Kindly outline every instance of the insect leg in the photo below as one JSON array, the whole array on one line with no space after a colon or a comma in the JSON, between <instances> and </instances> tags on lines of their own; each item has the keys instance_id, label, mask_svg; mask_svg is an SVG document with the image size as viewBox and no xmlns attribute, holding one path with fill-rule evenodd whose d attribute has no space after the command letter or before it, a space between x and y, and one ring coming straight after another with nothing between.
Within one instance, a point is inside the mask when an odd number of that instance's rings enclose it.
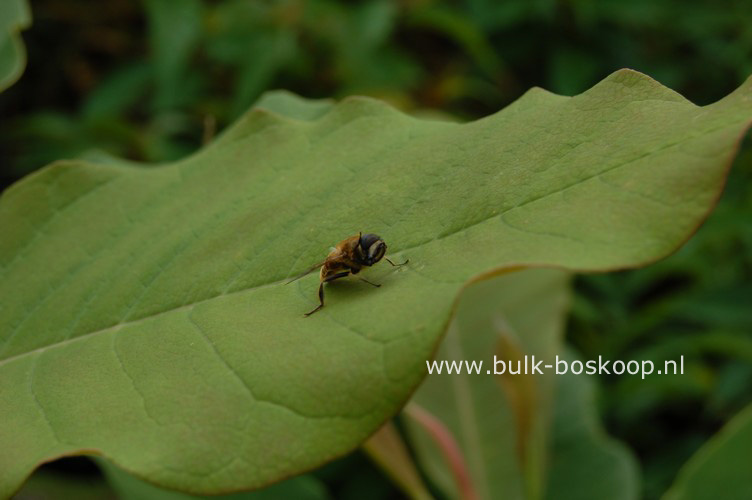
<instances>
[{"instance_id":1,"label":"insect leg","mask_svg":"<svg viewBox=\"0 0 752 500\"><path fill-rule=\"evenodd\" d=\"M360 278L360 280L372 285L375 287L380 287L381 285L382 284L378 284L371 282L364 278Z\"/></svg>"},{"instance_id":2,"label":"insect leg","mask_svg":"<svg viewBox=\"0 0 752 500\"><path fill-rule=\"evenodd\" d=\"M323 282L321 282L319 288L318 293L320 301L320 305L316 307L316 308L309 312L304 314L305 318L311 315L321 309L324 305L324 297Z\"/></svg>"},{"instance_id":3,"label":"insect leg","mask_svg":"<svg viewBox=\"0 0 752 500\"><path fill-rule=\"evenodd\" d=\"M394 264L389 258L385 258L391 265L395 267L399 267L405 265L409 262L409 259L408 259L404 262L400 264Z\"/></svg>"},{"instance_id":4,"label":"insect leg","mask_svg":"<svg viewBox=\"0 0 752 500\"><path fill-rule=\"evenodd\" d=\"M345 272L341 272L331 275L324 279L324 282L328 282L331 281L348 276L350 273L350 271L343 271Z\"/></svg>"},{"instance_id":5,"label":"insect leg","mask_svg":"<svg viewBox=\"0 0 752 500\"><path fill-rule=\"evenodd\" d=\"M348 276L351 273L348 271L337 273L329 276L321 282L318 293L320 301L320 305L313 310L303 315L307 317L318 311L324 307L324 283L340 278Z\"/></svg>"}]
</instances>

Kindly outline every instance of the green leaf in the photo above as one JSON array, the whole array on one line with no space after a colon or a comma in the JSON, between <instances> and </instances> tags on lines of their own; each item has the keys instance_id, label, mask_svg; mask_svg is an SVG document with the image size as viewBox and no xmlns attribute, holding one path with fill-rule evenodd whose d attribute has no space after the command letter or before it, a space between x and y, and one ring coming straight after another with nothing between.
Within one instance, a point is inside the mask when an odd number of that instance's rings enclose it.
<instances>
[{"instance_id":1,"label":"green leaf","mask_svg":"<svg viewBox=\"0 0 752 500\"><path fill-rule=\"evenodd\" d=\"M26 65L26 51L19 32L31 26L31 13L26 0L6 0L0 3L0 91L5 90L19 79Z\"/></svg>"},{"instance_id":2,"label":"green leaf","mask_svg":"<svg viewBox=\"0 0 752 500\"><path fill-rule=\"evenodd\" d=\"M394 482L410 498L416 500L432 500L433 497L429 493L407 448L395 425L390 421L383 426L362 445L363 450Z\"/></svg>"},{"instance_id":3,"label":"green leaf","mask_svg":"<svg viewBox=\"0 0 752 500\"><path fill-rule=\"evenodd\" d=\"M276 74L294 51L295 43L294 33L283 30L256 37L249 41L248 53L254 54L254 57L245 57L240 67L232 107L236 112L235 116L239 115L249 107L270 84Z\"/></svg>"},{"instance_id":4,"label":"green leaf","mask_svg":"<svg viewBox=\"0 0 752 500\"><path fill-rule=\"evenodd\" d=\"M549 469L546 488L546 498L566 500L609 498L614 499L639 499L640 488L639 474L635 458L624 445L606 435L599 421L596 409L594 387L589 375L567 374L556 377L555 399ZM561 357L570 363L577 358L570 354Z\"/></svg>"},{"instance_id":5,"label":"green leaf","mask_svg":"<svg viewBox=\"0 0 752 500\"><path fill-rule=\"evenodd\" d=\"M169 109L182 103L185 96L185 84L189 75L189 62L201 35L202 11L203 7L199 0L143 0L148 21L150 45L157 86L155 105L157 110Z\"/></svg>"},{"instance_id":6,"label":"green leaf","mask_svg":"<svg viewBox=\"0 0 752 500\"><path fill-rule=\"evenodd\" d=\"M638 478L634 459L623 446L605 436L597 420L592 386L584 376L566 375L556 376L547 368L542 375L509 374L509 361L516 372L518 363L524 368L526 355L529 369L535 360L553 366L557 355L571 362L571 356L563 356L561 343L568 296L566 272L552 270L530 270L498 277L469 287L459 301L456 315L436 356L438 362L484 362L477 373L468 374L464 365L461 373L430 374L415 395L412 401L443 424L458 444L459 454L470 477L472 494L457 487L450 461L426 432L427 427L410 422L408 429L419 458L430 478L451 498L511 499L516 498L638 498ZM501 376L487 370L505 371ZM408 405L408 415L412 415L415 409ZM502 370L501 360L508 368Z\"/></svg>"},{"instance_id":7,"label":"green leaf","mask_svg":"<svg viewBox=\"0 0 752 500\"><path fill-rule=\"evenodd\" d=\"M82 107L81 114L84 122L94 123L105 120L109 117L123 115L144 97L145 92L150 83L151 69L148 64L137 63L127 65L112 71L88 96Z\"/></svg>"},{"instance_id":8,"label":"green leaf","mask_svg":"<svg viewBox=\"0 0 752 500\"><path fill-rule=\"evenodd\" d=\"M135 475L166 487L202 494L256 488L314 467L350 451L399 410L419 382L448 321L457 294L471 278L512 266L553 265L582 270L602 270L646 264L671 252L687 239L710 211L752 115L751 82L715 105L699 108L641 74L626 70L615 73L582 95L567 99L535 88L502 112L468 124L418 120L371 99L348 98L314 121L295 120L261 109L252 110L207 148L184 160L150 169L76 161L55 163L12 186L0 197L0 422L0 448L15 452L0 455L0 497L12 493L38 464L64 454L99 453ZM315 274L284 287L285 281L323 258L333 244L360 231L376 232L384 237L395 260L410 258L410 264L397 270L380 263L367 277L384 285L379 290L357 280L327 286L327 308L308 319L302 315L317 303Z\"/></svg>"},{"instance_id":9,"label":"green leaf","mask_svg":"<svg viewBox=\"0 0 752 500\"><path fill-rule=\"evenodd\" d=\"M409 425L410 435L424 469L449 498L509 499L516 498L540 498L544 487L545 454L555 381L553 375L510 375L506 369L504 375L493 375L494 370L501 370L501 361L516 368L519 361L524 368L524 355L550 363L559 350L569 296L567 273L559 270L529 270L505 275L470 286L462 295L457 306L457 313L436 356L436 362L484 363L468 375L465 363L461 373L430 373L411 401L442 423L457 442L465 469L469 472L473 494L467 494L468 487L457 487L448 466L451 462L440 453L422 425ZM415 411L408 406L408 415Z\"/></svg>"},{"instance_id":10,"label":"green leaf","mask_svg":"<svg viewBox=\"0 0 752 500\"><path fill-rule=\"evenodd\" d=\"M299 500L327 500L329 496L323 484L317 479L310 475L304 475L286 480L261 490L253 492L233 493L225 495L207 497L191 495L163 489L136 478L104 460L97 461L112 488L118 495L119 500L196 500L203 499L226 500L281 500L293 498Z\"/></svg>"},{"instance_id":11,"label":"green leaf","mask_svg":"<svg viewBox=\"0 0 752 500\"><path fill-rule=\"evenodd\" d=\"M747 499L752 497L752 475L750 475L750 464L752 464L752 405L749 405L698 451L681 470L674 484L664 497L664 500L677 500L715 498L721 491L723 499Z\"/></svg>"}]
</instances>

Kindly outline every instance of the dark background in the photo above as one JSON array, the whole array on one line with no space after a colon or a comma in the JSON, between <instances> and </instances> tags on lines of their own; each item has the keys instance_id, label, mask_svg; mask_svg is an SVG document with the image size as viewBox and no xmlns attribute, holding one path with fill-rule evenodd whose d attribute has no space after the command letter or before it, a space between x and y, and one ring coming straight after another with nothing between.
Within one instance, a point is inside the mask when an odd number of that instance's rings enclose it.
<instances>
[{"instance_id":1,"label":"dark background","mask_svg":"<svg viewBox=\"0 0 752 500\"><path fill-rule=\"evenodd\" d=\"M582 92L616 69L627 67L642 71L700 105L712 103L736 88L752 73L752 5L747 1L568 0L369 1L295 0L274 2L173 0L88 0L37 0L31 3L33 26L23 34L30 61L20 81L0 95L0 188L58 158L114 156L147 162L169 161L190 154L245 111L265 89L284 88L310 98L365 94L383 99L408 112L435 110L467 120L494 113L535 85L567 96ZM685 376L665 378L606 377L600 380L599 408L608 432L631 447L641 462L645 496L652 499L664 492L689 456L752 398L752 149L745 143L716 211L692 240L675 255L643 270L579 277L567 339L585 357L616 359L685 359ZM355 455L317 472L339 498L361 498L367 489L377 499L397 494L361 455ZM52 465L60 473L89 476L97 470L81 458Z\"/></svg>"}]
</instances>

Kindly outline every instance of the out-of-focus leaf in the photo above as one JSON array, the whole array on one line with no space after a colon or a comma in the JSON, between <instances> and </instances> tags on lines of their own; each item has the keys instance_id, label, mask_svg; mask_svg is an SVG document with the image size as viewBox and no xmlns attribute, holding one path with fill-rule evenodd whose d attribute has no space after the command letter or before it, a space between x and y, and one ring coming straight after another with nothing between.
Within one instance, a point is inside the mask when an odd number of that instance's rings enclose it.
<instances>
[{"instance_id":1,"label":"out-of-focus leaf","mask_svg":"<svg viewBox=\"0 0 752 500\"><path fill-rule=\"evenodd\" d=\"M558 93L566 95L572 95L577 94L583 91L588 87L589 83L598 77L598 64L587 52L575 50L570 47L563 46L555 48L550 57L549 66L549 76L548 80L550 87ZM572 68L577 68L577 71L573 71Z\"/></svg>"},{"instance_id":2,"label":"out-of-focus leaf","mask_svg":"<svg viewBox=\"0 0 752 500\"><path fill-rule=\"evenodd\" d=\"M470 280L519 266L551 265L582 270L604 270L646 264L675 250L709 213L752 115L751 82L717 104L700 108L641 74L624 69L573 99L534 89L502 112L468 124L418 120L368 98L346 99L317 120L297 120L256 108L208 147L185 160L151 169L62 161L8 188L0 199L0 297L0 449L14 449L13 457L0 454L0 496L12 493L38 464L58 456L96 451L123 468L162 486L206 494L260 487L320 465L354 449L398 411L425 375L425 366L443 334L457 296ZM327 308L308 319L301 315L317 305L315 274L284 287L283 283L323 258L332 245L362 230L384 235L394 259L410 259L410 264L396 270L382 262L370 277L383 285L379 290L358 281L327 286Z\"/></svg>"},{"instance_id":3,"label":"out-of-focus leaf","mask_svg":"<svg viewBox=\"0 0 752 500\"><path fill-rule=\"evenodd\" d=\"M290 56L294 49L295 44L292 34L286 31L278 31L256 37L249 42L248 53L254 57L247 57L245 63L241 66L236 86L233 107L235 113L239 114L250 106L269 85L274 75Z\"/></svg>"},{"instance_id":4,"label":"out-of-focus leaf","mask_svg":"<svg viewBox=\"0 0 752 500\"><path fill-rule=\"evenodd\" d=\"M324 68L326 78L335 78L343 83L341 93L361 93L366 92L370 95L389 96L390 92L403 92L403 89L411 87L420 76L420 69L409 57L405 51L396 50L388 44L397 19L397 12L395 2L380 0L372 0L347 6L333 2L312 2L308 4L302 19L302 28L320 41L324 45L332 65L330 76ZM315 65L309 69L318 72L323 71Z\"/></svg>"},{"instance_id":5,"label":"out-of-focus leaf","mask_svg":"<svg viewBox=\"0 0 752 500\"><path fill-rule=\"evenodd\" d=\"M20 78L26 65L26 51L19 32L31 26L31 15L27 0L3 0L0 4L0 91L7 88Z\"/></svg>"},{"instance_id":6,"label":"out-of-focus leaf","mask_svg":"<svg viewBox=\"0 0 752 500\"><path fill-rule=\"evenodd\" d=\"M411 498L415 500L430 500L432 497L428 491L413 461L401 436L392 422L388 422L363 444L363 449L380 468Z\"/></svg>"},{"instance_id":7,"label":"out-of-focus leaf","mask_svg":"<svg viewBox=\"0 0 752 500\"><path fill-rule=\"evenodd\" d=\"M752 340L747 333L740 334L721 331L711 331L701 334L684 334L667 331L663 339L642 349L630 349L630 359L640 360L649 360L655 364L656 371L665 367L665 362L684 359L684 374L675 374L653 375L647 381L632 377L620 377L611 384L608 396L609 403L619 404L621 410L611 418L617 425L624 426L631 422L640 422L649 417L648 413L659 407L681 407L682 403L692 399L699 400L722 396L717 385L721 383L703 360L710 357L737 361L752 367ZM732 383L745 385L752 388L752 380L741 371L738 379ZM661 433L644 425L639 428L647 440L653 432ZM740 404L746 404L750 399L740 399ZM745 391L736 390L740 397ZM726 390L733 390L732 386Z\"/></svg>"},{"instance_id":8,"label":"out-of-focus leaf","mask_svg":"<svg viewBox=\"0 0 752 500\"><path fill-rule=\"evenodd\" d=\"M505 28L515 24L522 23L529 15L534 8L532 8L533 2L526 0L512 0L501 2L494 0L468 0L468 15L472 19L473 23L489 31L493 29Z\"/></svg>"},{"instance_id":9,"label":"out-of-focus leaf","mask_svg":"<svg viewBox=\"0 0 752 500\"><path fill-rule=\"evenodd\" d=\"M412 400L443 423L458 441L465 465L471 476L473 489L480 499L503 498L521 498L540 490L544 457L541 448L545 444L546 412L541 405L550 404L551 378L519 375L519 384L527 381L528 399L515 398L518 380L513 375L504 392L497 377L491 374L499 343L505 341L505 361L518 356L519 351L547 359L554 355L558 347L566 304L566 274L559 271L528 271L503 276L471 286L462 295L453 320L435 358L436 362L462 363L483 362L478 373L429 374ZM409 425L416 452L430 478L452 498L460 497L446 461L422 426ZM514 345L515 355L509 348Z\"/></svg>"},{"instance_id":10,"label":"out-of-focus leaf","mask_svg":"<svg viewBox=\"0 0 752 500\"><path fill-rule=\"evenodd\" d=\"M554 376L550 369L543 368L544 375L524 375L525 365L530 371L535 361L553 365L556 354L561 354L561 341L568 294L566 273L550 270L527 270L473 285L465 291L459 303L456 316L436 357L437 362L484 362L478 373L430 374L412 400L443 423L459 443L461 455L472 479L472 490L482 499L531 498L636 498L639 487L634 460L624 447L605 436L597 421L591 384L574 376ZM426 425L415 425L416 419L410 419L408 428L420 460L430 477L451 498L466 498L451 481L453 474L445 453L440 453L435 439L428 437ZM519 363L523 374L509 374L510 361L515 372ZM587 474L587 482L577 474ZM493 375L495 369L505 373ZM507 365L502 371L501 360ZM589 477L597 469L596 477Z\"/></svg>"},{"instance_id":11,"label":"out-of-focus leaf","mask_svg":"<svg viewBox=\"0 0 752 500\"><path fill-rule=\"evenodd\" d=\"M593 383L588 374L575 375L570 372L555 378L555 398L551 436L549 463L546 491L546 497L553 500L610 499L636 499L640 497L639 471L635 457L624 445L605 434L599 421L595 403ZM560 356L571 363L576 357L570 354Z\"/></svg>"},{"instance_id":12,"label":"out-of-focus leaf","mask_svg":"<svg viewBox=\"0 0 752 500\"><path fill-rule=\"evenodd\" d=\"M490 45L483 34L476 25L449 9L434 5L415 10L410 17L410 22L418 26L430 27L448 36L456 43L462 46L488 76L493 77L504 68L504 64L496 52Z\"/></svg>"},{"instance_id":13,"label":"out-of-focus leaf","mask_svg":"<svg viewBox=\"0 0 752 500\"><path fill-rule=\"evenodd\" d=\"M702 447L690 460L680 472L674 484L662 499L667 500L675 500L704 499L721 497L725 500L743 500L752 498L752 476L750 472L752 465L752 404L731 420L716 436L715 436Z\"/></svg>"},{"instance_id":14,"label":"out-of-focus leaf","mask_svg":"<svg viewBox=\"0 0 752 500\"><path fill-rule=\"evenodd\" d=\"M152 68L146 64L134 64L113 72L96 88L89 95L81 111L82 119L88 120L108 118L126 113L132 106L143 98L151 76Z\"/></svg>"},{"instance_id":15,"label":"out-of-focus leaf","mask_svg":"<svg viewBox=\"0 0 752 500\"><path fill-rule=\"evenodd\" d=\"M189 60L200 38L203 9L201 0L143 0L149 23L150 44L152 51L153 70L156 75L157 89L155 104L157 109L169 109L180 103L184 96L185 87L183 85L188 75Z\"/></svg>"},{"instance_id":16,"label":"out-of-focus leaf","mask_svg":"<svg viewBox=\"0 0 752 500\"><path fill-rule=\"evenodd\" d=\"M412 419L416 428L416 434L413 439L418 441L422 439L426 450L430 449L433 453L427 454L423 460L424 467L431 469L435 481L447 492L452 492L454 497L462 499L476 499L477 495L465 458L459 444L449 428L440 420L414 402L410 402L405 408L404 414Z\"/></svg>"},{"instance_id":17,"label":"out-of-focus leaf","mask_svg":"<svg viewBox=\"0 0 752 500\"><path fill-rule=\"evenodd\" d=\"M513 273L475 284L464 291L457 308L457 312L435 357L435 362L460 363L462 373L430 374L413 397L413 401L444 425L458 444L463 466L470 474L472 491L481 499L523 498L541 491L546 427L551 401L551 377L519 376L519 383L527 382L528 398L515 398L517 378L512 377L504 391L497 376L492 374L498 346L504 340L506 361L522 352L549 360L558 349L566 304L566 272L544 270ZM436 440L419 420L409 418L406 422L410 437L423 468L434 483L453 499L462 497L458 486L450 469L450 457L441 451ZM467 374L467 363L481 362L483 366L475 365L476 373ZM512 355L509 347L514 345L516 354Z\"/></svg>"}]
</instances>

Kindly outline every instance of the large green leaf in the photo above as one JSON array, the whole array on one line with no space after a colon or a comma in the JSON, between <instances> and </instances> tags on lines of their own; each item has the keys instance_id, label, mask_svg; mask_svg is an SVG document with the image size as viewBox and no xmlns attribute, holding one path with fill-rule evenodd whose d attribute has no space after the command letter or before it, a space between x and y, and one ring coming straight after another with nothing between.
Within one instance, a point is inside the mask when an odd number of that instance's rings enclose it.
<instances>
[{"instance_id":1,"label":"large green leaf","mask_svg":"<svg viewBox=\"0 0 752 500\"><path fill-rule=\"evenodd\" d=\"M31 14L26 0L4 0L0 5L0 91L4 90L20 78L26 65L26 51L20 36L20 31L27 28L31 23Z\"/></svg>"},{"instance_id":2,"label":"large green leaf","mask_svg":"<svg viewBox=\"0 0 752 500\"><path fill-rule=\"evenodd\" d=\"M410 118L375 100L347 98L317 120L297 120L262 109L253 110L210 146L188 159L151 169L70 161L53 164L10 187L0 199L0 340L0 450L0 487L0 497L12 492L38 464L64 454L94 453L105 455L121 467L157 484L196 493L216 493L261 486L313 467L353 449L401 407L420 380L448 320L455 297L469 279L504 267L541 264L596 271L639 265L666 255L688 238L712 207L752 115L751 82L720 102L700 108L643 75L627 70L615 73L579 97L567 98L534 89L502 112L464 125ZM379 290L357 281L328 287L326 309L307 319L302 314L316 304L316 276L283 287L285 280L323 258L330 246L361 230L383 235L395 259L411 259L399 272L382 263L369 277L384 284Z\"/></svg>"},{"instance_id":3,"label":"large green leaf","mask_svg":"<svg viewBox=\"0 0 752 500\"><path fill-rule=\"evenodd\" d=\"M725 499L752 499L752 476L750 472L752 464L752 405L749 405L698 451L681 470L674 484L664 497L664 500L684 500L713 498L719 495Z\"/></svg>"}]
</instances>

